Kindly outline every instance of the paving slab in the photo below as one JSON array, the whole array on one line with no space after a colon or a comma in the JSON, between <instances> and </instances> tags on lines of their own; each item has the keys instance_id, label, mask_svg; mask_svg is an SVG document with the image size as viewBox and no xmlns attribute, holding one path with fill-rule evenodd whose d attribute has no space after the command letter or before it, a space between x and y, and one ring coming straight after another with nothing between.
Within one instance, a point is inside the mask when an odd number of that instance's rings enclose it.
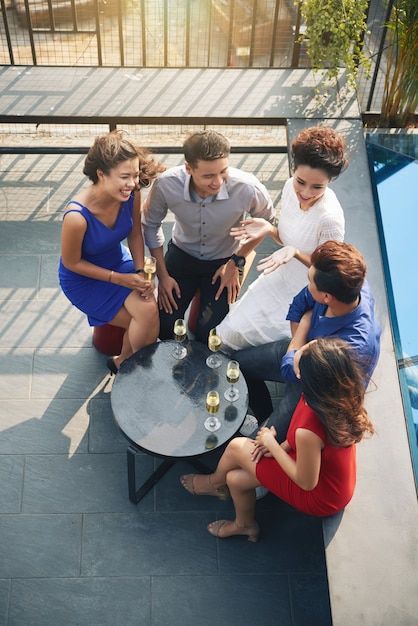
<instances>
[{"instance_id":1,"label":"paving slab","mask_svg":"<svg viewBox=\"0 0 418 626\"><path fill-rule=\"evenodd\" d=\"M165 513L155 512L151 515L135 511L131 513L84 515L83 539L82 576L141 576L145 574L156 576L177 575L175 576L191 575L200 576L206 574L214 575L218 573L217 544L209 534L203 531L213 518L213 511L173 512ZM194 559L184 557L189 554L194 554ZM201 528L202 532L195 532L195 528Z\"/></svg>"},{"instance_id":2,"label":"paving slab","mask_svg":"<svg viewBox=\"0 0 418 626\"><path fill-rule=\"evenodd\" d=\"M9 610L10 599L11 579L7 580L0 580L0 617L1 623L6 624L7 622Z\"/></svg>"},{"instance_id":3,"label":"paving slab","mask_svg":"<svg viewBox=\"0 0 418 626\"><path fill-rule=\"evenodd\" d=\"M233 615L241 626L252 626L262 620L263 626L290 626L293 622L289 597L286 591L288 580L287 575L230 575L225 577L207 576L160 577L153 582L154 600L153 604L154 626L165 626L170 623L174 616L178 624L191 624L191 615L199 615L198 626L230 626L235 623Z\"/></svg>"},{"instance_id":4,"label":"paving slab","mask_svg":"<svg viewBox=\"0 0 418 626\"><path fill-rule=\"evenodd\" d=\"M126 461L125 454L75 454L66 459L63 455L34 455L26 457L24 487L22 501L22 512L26 514L63 513L74 513L131 511L135 506L127 499L126 476ZM146 476L152 472L153 459L148 456L141 455L138 461L141 470ZM148 505L144 503L143 510Z\"/></svg>"},{"instance_id":5,"label":"paving slab","mask_svg":"<svg viewBox=\"0 0 418 626\"><path fill-rule=\"evenodd\" d=\"M112 626L119 625L152 626L150 607L152 592L150 577L118 578L105 577L77 578L62 578L30 578L15 580L10 599L9 626L21 626L29 623L33 626L55 626L59 624L67 626Z\"/></svg>"},{"instance_id":6,"label":"paving slab","mask_svg":"<svg viewBox=\"0 0 418 626\"><path fill-rule=\"evenodd\" d=\"M19 513L21 509L21 502L23 483L24 461L24 457L14 454L9 456L0 453L0 514L4 514ZM0 590L1 595L1 587ZM1 599L0 602L1 607Z\"/></svg>"},{"instance_id":7,"label":"paving slab","mask_svg":"<svg viewBox=\"0 0 418 626\"><path fill-rule=\"evenodd\" d=\"M69 399L49 400L51 399L27 400L9 398L1 398L0 419L1 436L0 441L0 455L6 454L21 454L25 455L34 454L54 454L59 455L64 454L73 455L87 452L89 419L87 400Z\"/></svg>"},{"instance_id":8,"label":"paving slab","mask_svg":"<svg viewBox=\"0 0 418 626\"><path fill-rule=\"evenodd\" d=\"M0 549L0 578L16 579L21 578L43 578L78 577L80 570L82 515L58 515L54 514L34 515L11 514L0 516L0 534L2 538Z\"/></svg>"},{"instance_id":9,"label":"paving slab","mask_svg":"<svg viewBox=\"0 0 418 626\"><path fill-rule=\"evenodd\" d=\"M0 350L0 399L8 398L12 397L16 399L25 399L29 398L30 390L30 380L33 362L33 349L21 348L15 348L11 359L9 349L1 347ZM3 415L0 407L0 416Z\"/></svg>"}]
</instances>

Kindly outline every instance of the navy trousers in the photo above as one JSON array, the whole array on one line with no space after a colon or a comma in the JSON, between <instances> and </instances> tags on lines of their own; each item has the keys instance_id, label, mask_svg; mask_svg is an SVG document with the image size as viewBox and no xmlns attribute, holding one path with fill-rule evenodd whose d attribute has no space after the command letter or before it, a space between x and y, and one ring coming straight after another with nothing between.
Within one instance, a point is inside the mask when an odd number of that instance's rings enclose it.
<instances>
[{"instance_id":1,"label":"navy trousers","mask_svg":"<svg viewBox=\"0 0 418 626\"><path fill-rule=\"evenodd\" d=\"M269 426L273 425L277 432L277 439L281 442L285 440L288 427L293 413L300 398L302 389L300 382L286 382L281 375L280 368L282 359L288 348L290 339L282 340L248 348L235 352L234 357L240 364L240 368L246 380L249 392L249 405L259 423L269 418ZM278 407L273 410L271 397L265 381L273 381L285 384L284 395Z\"/></svg>"},{"instance_id":2,"label":"navy trousers","mask_svg":"<svg viewBox=\"0 0 418 626\"><path fill-rule=\"evenodd\" d=\"M174 310L171 315L160 309L160 339L173 338L173 327L176 319L183 318L186 311L197 290L200 289L200 307L195 336L197 340L206 343L209 331L222 321L229 309L227 294L227 289L223 290L218 300L215 302L215 296L220 284L219 278L212 286L212 278L217 269L228 261L228 258L209 261L198 260L181 250L170 241L165 257L166 266L170 275L178 282L181 294L180 300L173 294L178 306L178 310Z\"/></svg>"}]
</instances>

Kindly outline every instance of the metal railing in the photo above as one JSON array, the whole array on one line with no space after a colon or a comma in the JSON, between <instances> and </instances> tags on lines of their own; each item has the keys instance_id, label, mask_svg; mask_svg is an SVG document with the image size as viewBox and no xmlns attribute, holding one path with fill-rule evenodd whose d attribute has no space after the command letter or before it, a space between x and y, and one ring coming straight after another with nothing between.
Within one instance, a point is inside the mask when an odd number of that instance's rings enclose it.
<instances>
[{"instance_id":1,"label":"metal railing","mask_svg":"<svg viewBox=\"0 0 418 626\"><path fill-rule=\"evenodd\" d=\"M176 2L164 0L9 0L0 0L2 8L2 28L7 46L0 50L1 64L84 65L126 67L290 67L294 57L298 33L295 29L298 11L292 0L207 0L203 1L183 0Z\"/></svg>"}]
</instances>

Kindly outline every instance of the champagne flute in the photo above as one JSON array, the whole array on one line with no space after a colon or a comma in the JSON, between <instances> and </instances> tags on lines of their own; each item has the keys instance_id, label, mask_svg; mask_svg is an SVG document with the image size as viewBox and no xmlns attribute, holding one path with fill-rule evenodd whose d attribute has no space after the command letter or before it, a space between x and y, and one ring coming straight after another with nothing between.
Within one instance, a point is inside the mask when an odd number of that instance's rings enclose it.
<instances>
[{"instance_id":1,"label":"champagne flute","mask_svg":"<svg viewBox=\"0 0 418 626\"><path fill-rule=\"evenodd\" d=\"M172 353L172 354L176 359L181 360L186 356L187 352L186 348L180 344L187 338L187 334L186 325L184 319L177 319L174 324L174 339L178 342Z\"/></svg>"},{"instance_id":2,"label":"champagne flute","mask_svg":"<svg viewBox=\"0 0 418 626\"><path fill-rule=\"evenodd\" d=\"M220 402L219 393L216 391L208 391L206 399L206 410L209 412L210 416L205 420L204 425L207 430L211 432L215 432L221 427L221 423L216 416L217 411L218 413Z\"/></svg>"},{"instance_id":3,"label":"champagne flute","mask_svg":"<svg viewBox=\"0 0 418 626\"><path fill-rule=\"evenodd\" d=\"M220 349L221 345L221 340L220 336L216 332L216 327L210 330L208 338L208 346L210 350L214 353ZM206 363L209 367L213 369L217 368L221 366L222 362L221 358L217 354L213 354L206 358Z\"/></svg>"},{"instance_id":4,"label":"champagne flute","mask_svg":"<svg viewBox=\"0 0 418 626\"><path fill-rule=\"evenodd\" d=\"M237 401L240 395L238 389L233 384L238 382L240 375L240 370L239 363L234 360L230 360L227 365L226 376L227 380L232 386L224 392L225 399L231 402Z\"/></svg>"},{"instance_id":5,"label":"champagne flute","mask_svg":"<svg viewBox=\"0 0 418 626\"><path fill-rule=\"evenodd\" d=\"M154 278L156 271L156 260L155 258L151 256L147 256L144 260L144 276L146 280L152 281Z\"/></svg>"}]
</instances>

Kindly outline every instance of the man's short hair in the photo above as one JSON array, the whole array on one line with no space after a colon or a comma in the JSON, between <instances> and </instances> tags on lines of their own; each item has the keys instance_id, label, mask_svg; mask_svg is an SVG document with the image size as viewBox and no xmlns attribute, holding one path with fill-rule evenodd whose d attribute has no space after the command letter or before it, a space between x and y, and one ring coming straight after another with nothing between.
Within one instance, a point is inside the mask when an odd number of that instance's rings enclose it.
<instances>
[{"instance_id":1,"label":"man's short hair","mask_svg":"<svg viewBox=\"0 0 418 626\"><path fill-rule=\"evenodd\" d=\"M348 304L352 303L358 298L365 279L367 270L365 261L361 253L353 246L344 242L332 241L327 241L316 248L311 257L311 262L315 270L313 278L316 286L319 291L328 293L333 296L339 301Z\"/></svg>"},{"instance_id":2,"label":"man's short hair","mask_svg":"<svg viewBox=\"0 0 418 626\"><path fill-rule=\"evenodd\" d=\"M213 130L205 130L190 135L185 141L183 145L183 150L186 162L193 168L197 167L198 161L202 160L209 161L228 157L230 153L230 145L228 140L221 134Z\"/></svg>"}]
</instances>

